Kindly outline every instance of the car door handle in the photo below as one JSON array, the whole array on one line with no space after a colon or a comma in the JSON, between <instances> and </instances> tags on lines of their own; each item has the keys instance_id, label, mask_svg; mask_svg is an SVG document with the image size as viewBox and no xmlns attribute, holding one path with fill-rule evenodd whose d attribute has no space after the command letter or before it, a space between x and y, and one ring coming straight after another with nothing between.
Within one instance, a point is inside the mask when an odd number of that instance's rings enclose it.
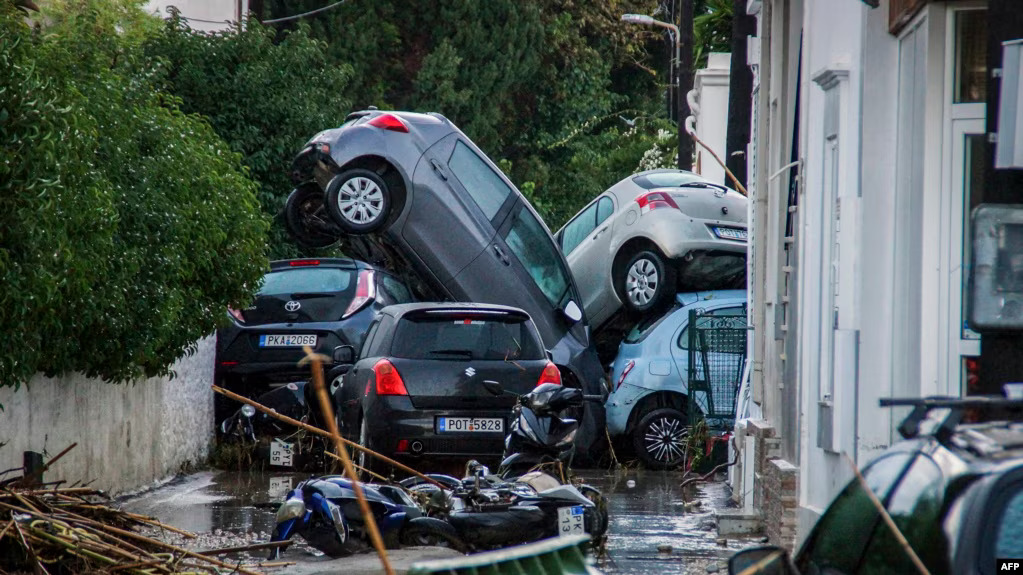
<instances>
[{"instance_id":1,"label":"car door handle","mask_svg":"<svg viewBox=\"0 0 1023 575\"><path fill-rule=\"evenodd\" d=\"M493 245L493 250L496 256L504 265L509 266L510 264L510 260L504 253L497 244Z\"/></svg>"},{"instance_id":2,"label":"car door handle","mask_svg":"<svg viewBox=\"0 0 1023 575\"><path fill-rule=\"evenodd\" d=\"M439 161L435 159L431 159L430 161L433 168L443 180L447 180L448 178L444 169L442 165Z\"/></svg>"},{"instance_id":3,"label":"car door handle","mask_svg":"<svg viewBox=\"0 0 1023 575\"><path fill-rule=\"evenodd\" d=\"M601 229L593 236L593 238L591 239L595 240L602 234L608 230L608 227L605 227Z\"/></svg>"}]
</instances>

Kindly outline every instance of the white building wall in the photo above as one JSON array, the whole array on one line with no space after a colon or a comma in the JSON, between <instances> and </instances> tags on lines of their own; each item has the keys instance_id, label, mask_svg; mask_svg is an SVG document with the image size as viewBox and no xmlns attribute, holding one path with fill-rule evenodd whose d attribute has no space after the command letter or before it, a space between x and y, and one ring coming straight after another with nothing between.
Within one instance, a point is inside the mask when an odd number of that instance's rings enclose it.
<instances>
[{"instance_id":1,"label":"white building wall","mask_svg":"<svg viewBox=\"0 0 1023 575\"><path fill-rule=\"evenodd\" d=\"M38 375L18 390L0 387L0 402L4 407L0 417L0 470L21 467L24 450L44 453L47 460L75 442L79 444L43 475L46 481L65 480L69 484L79 481L114 494L140 489L177 473L183 465L198 463L205 459L213 434L213 402L212 391L215 345L215 337L209 337L199 342L195 354L179 359L172 367L177 376L170 378L154 378L132 384L113 384L76 374L53 378Z\"/></svg>"},{"instance_id":2,"label":"white building wall","mask_svg":"<svg viewBox=\"0 0 1023 575\"><path fill-rule=\"evenodd\" d=\"M188 19L189 26L194 30L211 31L222 30L230 27L230 23L241 21L248 12L249 0L150 0L146 6L147 11L166 18L168 15L167 8L173 6L177 8L182 16Z\"/></svg>"},{"instance_id":3,"label":"white building wall","mask_svg":"<svg viewBox=\"0 0 1023 575\"><path fill-rule=\"evenodd\" d=\"M694 90L697 95L698 114L696 125L697 137L725 162L726 155L726 144L730 71L730 53L710 53L707 67L696 72L694 80ZM701 175L713 182L734 187L726 177L724 168L702 147L697 144L697 165Z\"/></svg>"}]
</instances>

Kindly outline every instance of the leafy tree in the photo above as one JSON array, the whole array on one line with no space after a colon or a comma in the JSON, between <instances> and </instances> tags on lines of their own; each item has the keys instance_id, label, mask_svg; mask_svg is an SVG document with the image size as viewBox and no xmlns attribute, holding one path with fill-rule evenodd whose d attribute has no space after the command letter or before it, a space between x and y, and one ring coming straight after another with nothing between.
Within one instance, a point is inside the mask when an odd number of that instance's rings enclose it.
<instances>
[{"instance_id":1,"label":"leafy tree","mask_svg":"<svg viewBox=\"0 0 1023 575\"><path fill-rule=\"evenodd\" d=\"M179 99L179 107L186 113L202 114L233 151L241 154L253 177L259 184L259 200L264 211L271 217L280 211L291 188L289 173L291 160L305 142L321 130L340 125L350 108L348 90L351 74L351 66L329 62L326 56L326 43L310 38L307 27L299 27L276 38L276 32L251 19L246 27L216 32L195 32L175 11L156 34L144 41L145 66L159 70L157 85ZM278 219L271 235L271 255L276 258L294 257L298 250L285 236L282 220Z\"/></svg>"},{"instance_id":2,"label":"leafy tree","mask_svg":"<svg viewBox=\"0 0 1023 575\"><path fill-rule=\"evenodd\" d=\"M222 321L224 305L246 302L266 266L264 220L257 209L256 188L237 154L231 152L202 118L182 113L175 100L153 88L154 72L139 65L141 44L160 24L144 13L138 2L54 1L46 3L39 21L46 22L45 30L31 31L11 0L0 0L0 289L0 331L10 335L0 349L0 385L17 387L39 370L51 376L72 370L118 382L167 373L170 364Z\"/></svg>"}]
</instances>

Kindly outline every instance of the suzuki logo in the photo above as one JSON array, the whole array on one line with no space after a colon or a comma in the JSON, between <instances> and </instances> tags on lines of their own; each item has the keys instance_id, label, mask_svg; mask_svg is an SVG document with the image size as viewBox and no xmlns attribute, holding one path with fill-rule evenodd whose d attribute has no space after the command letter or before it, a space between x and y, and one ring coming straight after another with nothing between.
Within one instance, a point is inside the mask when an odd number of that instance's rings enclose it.
<instances>
[{"instance_id":1,"label":"suzuki logo","mask_svg":"<svg viewBox=\"0 0 1023 575\"><path fill-rule=\"evenodd\" d=\"M289 312L294 312L300 309L301 305L298 301L291 300L287 302L284 306L285 310Z\"/></svg>"},{"instance_id":2,"label":"suzuki logo","mask_svg":"<svg viewBox=\"0 0 1023 575\"><path fill-rule=\"evenodd\" d=\"M476 370L474 368L470 367L465 370L465 374L469 377L471 377L475 375L476 374Z\"/></svg>"}]
</instances>

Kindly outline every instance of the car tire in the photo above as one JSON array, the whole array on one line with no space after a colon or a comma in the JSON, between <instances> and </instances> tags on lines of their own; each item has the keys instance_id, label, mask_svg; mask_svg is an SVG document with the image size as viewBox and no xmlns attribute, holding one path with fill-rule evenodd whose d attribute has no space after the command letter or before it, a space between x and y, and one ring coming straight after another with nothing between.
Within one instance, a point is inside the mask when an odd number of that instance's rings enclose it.
<instances>
[{"instance_id":1,"label":"car tire","mask_svg":"<svg viewBox=\"0 0 1023 575\"><path fill-rule=\"evenodd\" d=\"M688 417L675 408L658 408L649 412L641 418L632 433L633 445L637 455L647 468L660 470L676 468L684 463L687 455L685 443L688 436Z\"/></svg>"},{"instance_id":2,"label":"car tire","mask_svg":"<svg viewBox=\"0 0 1023 575\"><path fill-rule=\"evenodd\" d=\"M675 269L657 250L642 250L631 257L616 281L616 287L625 307L630 312L640 314L661 310L673 298L676 281Z\"/></svg>"},{"instance_id":3,"label":"car tire","mask_svg":"<svg viewBox=\"0 0 1023 575\"><path fill-rule=\"evenodd\" d=\"M339 239L341 231L326 210L324 194L317 185L310 183L298 187L291 192L287 199L284 212L286 228L291 237L299 244L308 248L324 248L336 243Z\"/></svg>"},{"instance_id":4,"label":"car tire","mask_svg":"<svg viewBox=\"0 0 1023 575\"><path fill-rule=\"evenodd\" d=\"M381 176L372 171L364 169L352 169L335 176L326 187L326 199L327 211L341 230L349 234L367 234L380 230L387 221L391 205L391 189Z\"/></svg>"},{"instance_id":5,"label":"car tire","mask_svg":"<svg viewBox=\"0 0 1023 575\"><path fill-rule=\"evenodd\" d=\"M369 472L385 475L382 464L374 457L361 450L357 450L358 452L356 458L357 464L365 470ZM368 425L365 418L361 418L360 429L359 445L375 451L375 449L369 444L368 433ZM368 473L362 473L366 481L372 481L376 478Z\"/></svg>"}]
</instances>

